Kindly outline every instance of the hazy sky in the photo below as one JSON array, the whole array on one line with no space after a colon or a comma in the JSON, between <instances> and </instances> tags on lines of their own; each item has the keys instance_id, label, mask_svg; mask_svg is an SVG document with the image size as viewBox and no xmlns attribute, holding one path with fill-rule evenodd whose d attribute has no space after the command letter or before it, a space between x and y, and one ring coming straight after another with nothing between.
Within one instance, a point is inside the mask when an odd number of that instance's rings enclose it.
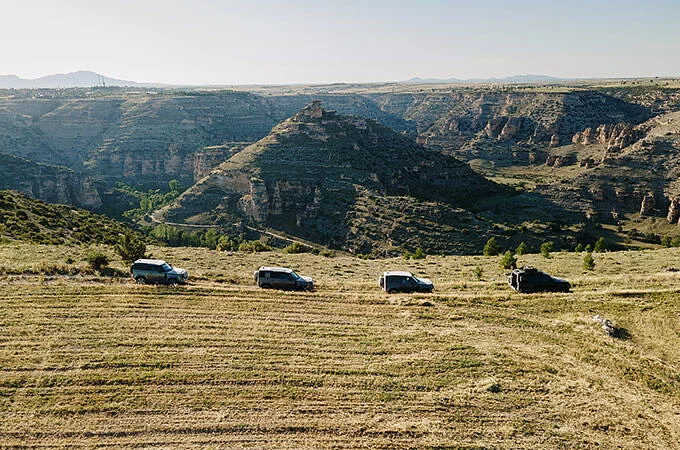
<instances>
[{"instance_id":1,"label":"hazy sky","mask_svg":"<svg viewBox=\"0 0 680 450\"><path fill-rule=\"evenodd\" d=\"M15 74L26 78L89 69L108 76L135 81L198 84L222 84L380 81L403 80L416 76L446 78L498 77L527 73L571 77L680 76L680 0L616 1L489 0L485 1L389 0L282 1L264 0L238 1L198 0L1 0L0 53L0 74Z\"/></svg>"}]
</instances>

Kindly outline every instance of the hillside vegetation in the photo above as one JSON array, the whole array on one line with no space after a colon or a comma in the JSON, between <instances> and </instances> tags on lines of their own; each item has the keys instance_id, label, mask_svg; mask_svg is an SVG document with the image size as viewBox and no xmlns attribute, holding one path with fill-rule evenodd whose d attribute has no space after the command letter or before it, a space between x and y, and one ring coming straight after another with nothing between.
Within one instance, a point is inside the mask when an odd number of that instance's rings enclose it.
<instances>
[{"instance_id":1,"label":"hillside vegetation","mask_svg":"<svg viewBox=\"0 0 680 450\"><path fill-rule=\"evenodd\" d=\"M3 331L0 349L0 441L7 446L94 446L286 448L680 448L680 425L680 323L678 317L679 274L663 268L680 266L678 249L595 254L595 271L582 273L583 254L525 255L520 260L572 280L573 293L522 295L510 291L498 266L499 257L430 257L414 261L399 259L378 260L269 253L255 255L182 248L151 248L153 255L190 270L193 282L180 289L136 285L118 280L3 275L0 279L0 320ZM319 287L314 293L286 293L253 287L252 271L261 264L286 265L315 278ZM0 246L0 264L7 273L17 273L27 259L60 260L78 254L80 247L15 244ZM377 288L377 275L387 269L408 269L434 280L437 291L430 295L388 295ZM593 319L596 314L611 320L624 331L620 339L609 337Z\"/></svg>"},{"instance_id":2,"label":"hillside vegetation","mask_svg":"<svg viewBox=\"0 0 680 450\"><path fill-rule=\"evenodd\" d=\"M51 244L113 244L118 241L120 235L131 230L128 226L102 215L94 214L88 211L72 207L67 205L51 204L29 198L22 194L12 191L0 191L0 239L9 238L36 243Z\"/></svg>"}]
</instances>

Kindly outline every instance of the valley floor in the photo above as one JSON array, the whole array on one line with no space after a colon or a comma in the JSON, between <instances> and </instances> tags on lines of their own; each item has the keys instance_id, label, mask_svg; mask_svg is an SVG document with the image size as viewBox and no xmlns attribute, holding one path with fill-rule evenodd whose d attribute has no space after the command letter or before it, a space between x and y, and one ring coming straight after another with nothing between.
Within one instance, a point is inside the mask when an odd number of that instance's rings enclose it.
<instances>
[{"instance_id":1,"label":"valley floor","mask_svg":"<svg viewBox=\"0 0 680 450\"><path fill-rule=\"evenodd\" d=\"M557 253L549 260L533 254L520 260L572 281L573 293L522 295L509 290L496 257L428 257L422 260L361 260L343 256L331 258L309 255L219 253L201 249L152 248L154 256L188 269L194 281L181 288L138 286L126 280L99 277L23 275L45 261L81 260L87 249L18 244L0 247L0 447L355 448L680 448L680 272L664 271L667 266L680 267L679 249L595 254L596 271L582 273L583 254ZM287 265L318 280L318 290L312 293L289 293L257 289L252 282L252 270L261 265ZM387 295L376 286L379 273L387 268L412 270L435 281L436 293L428 295ZM591 319L596 315L607 317L626 330L626 339L612 339ZM481 281L473 274L481 268Z\"/></svg>"}]
</instances>

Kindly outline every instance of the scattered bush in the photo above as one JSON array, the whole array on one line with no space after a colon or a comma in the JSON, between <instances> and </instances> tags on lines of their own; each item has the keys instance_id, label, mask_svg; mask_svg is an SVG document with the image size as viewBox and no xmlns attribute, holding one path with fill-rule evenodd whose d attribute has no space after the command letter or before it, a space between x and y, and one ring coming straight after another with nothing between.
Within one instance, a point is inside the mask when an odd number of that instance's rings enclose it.
<instances>
[{"instance_id":1,"label":"scattered bush","mask_svg":"<svg viewBox=\"0 0 680 450\"><path fill-rule=\"evenodd\" d=\"M528 248L526 244L523 242L521 242L518 246L515 252L516 255L520 256L524 255L528 252Z\"/></svg>"},{"instance_id":2,"label":"scattered bush","mask_svg":"<svg viewBox=\"0 0 680 450\"><path fill-rule=\"evenodd\" d=\"M667 248L671 247L672 245L672 240L670 236L665 236L661 239L661 241L660 243L662 247Z\"/></svg>"},{"instance_id":3,"label":"scattered bush","mask_svg":"<svg viewBox=\"0 0 680 450\"><path fill-rule=\"evenodd\" d=\"M294 242L289 245L282 250L286 253L293 254L297 254L309 252L310 248L298 242Z\"/></svg>"},{"instance_id":4,"label":"scattered bush","mask_svg":"<svg viewBox=\"0 0 680 450\"><path fill-rule=\"evenodd\" d=\"M503 256L500 261L500 267L503 269L515 269L517 266L517 258L513 255L511 251L507 250Z\"/></svg>"},{"instance_id":5,"label":"scattered bush","mask_svg":"<svg viewBox=\"0 0 680 450\"><path fill-rule=\"evenodd\" d=\"M258 252L271 251L271 247L268 245L258 240L254 241L249 241L241 243L238 247L238 251L243 252L249 252L253 253Z\"/></svg>"},{"instance_id":6,"label":"scattered bush","mask_svg":"<svg viewBox=\"0 0 680 450\"><path fill-rule=\"evenodd\" d=\"M600 237L595 243L593 251L597 253L606 251L607 249L607 245L606 241L604 237Z\"/></svg>"},{"instance_id":7,"label":"scattered bush","mask_svg":"<svg viewBox=\"0 0 680 450\"><path fill-rule=\"evenodd\" d=\"M554 251L554 245L553 241L548 241L541 244L540 251L541 255L546 258L551 258L551 252Z\"/></svg>"},{"instance_id":8,"label":"scattered bush","mask_svg":"<svg viewBox=\"0 0 680 450\"><path fill-rule=\"evenodd\" d=\"M325 249L323 249L319 251L319 255L325 257L330 258L335 257L336 254L334 250L323 248Z\"/></svg>"},{"instance_id":9,"label":"scattered bush","mask_svg":"<svg viewBox=\"0 0 680 450\"><path fill-rule=\"evenodd\" d=\"M218 242L220 236L215 228L211 228L201 235L201 246L214 250L217 248Z\"/></svg>"},{"instance_id":10,"label":"scattered bush","mask_svg":"<svg viewBox=\"0 0 680 450\"><path fill-rule=\"evenodd\" d=\"M413 253L412 258L413 259L422 259L426 258L426 254L425 253L421 248L417 248L415 252Z\"/></svg>"},{"instance_id":11,"label":"scattered bush","mask_svg":"<svg viewBox=\"0 0 680 450\"><path fill-rule=\"evenodd\" d=\"M86 258L89 267L93 270L100 272L104 267L108 266L109 262L109 257L101 251L95 250L88 254Z\"/></svg>"},{"instance_id":12,"label":"scattered bush","mask_svg":"<svg viewBox=\"0 0 680 450\"><path fill-rule=\"evenodd\" d=\"M594 270L595 266L595 262L592 253L588 252L585 256L583 262L583 269L589 271L590 271Z\"/></svg>"},{"instance_id":13,"label":"scattered bush","mask_svg":"<svg viewBox=\"0 0 680 450\"><path fill-rule=\"evenodd\" d=\"M483 268L480 266L476 266L473 272L477 280L481 280L483 276Z\"/></svg>"},{"instance_id":14,"label":"scattered bush","mask_svg":"<svg viewBox=\"0 0 680 450\"><path fill-rule=\"evenodd\" d=\"M578 243L575 248L574 251L578 253L580 253L584 251L584 245L582 243Z\"/></svg>"},{"instance_id":15,"label":"scattered bush","mask_svg":"<svg viewBox=\"0 0 680 450\"><path fill-rule=\"evenodd\" d=\"M146 251L146 244L138 237L130 231L128 231L121 235L119 242L115 246L115 251L121 258L125 262L129 264L133 263L137 259L143 258Z\"/></svg>"},{"instance_id":16,"label":"scattered bush","mask_svg":"<svg viewBox=\"0 0 680 450\"><path fill-rule=\"evenodd\" d=\"M680 236L675 236L674 238L673 236L671 243L672 247L680 247Z\"/></svg>"},{"instance_id":17,"label":"scattered bush","mask_svg":"<svg viewBox=\"0 0 680 450\"><path fill-rule=\"evenodd\" d=\"M486 243L483 249L483 252L484 256L495 256L499 254L500 250L497 242L495 238L491 237Z\"/></svg>"}]
</instances>

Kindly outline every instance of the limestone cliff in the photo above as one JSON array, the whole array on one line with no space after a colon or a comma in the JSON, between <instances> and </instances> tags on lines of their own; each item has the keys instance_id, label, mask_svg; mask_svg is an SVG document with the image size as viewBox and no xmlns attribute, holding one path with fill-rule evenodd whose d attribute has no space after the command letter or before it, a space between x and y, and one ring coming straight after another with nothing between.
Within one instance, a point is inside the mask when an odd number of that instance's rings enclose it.
<instances>
[{"instance_id":1,"label":"limestone cliff","mask_svg":"<svg viewBox=\"0 0 680 450\"><path fill-rule=\"evenodd\" d=\"M67 168L37 163L13 156L0 153L0 189L12 189L23 193L31 197L53 203L69 204L92 210L99 210L103 206L102 195L105 188L103 183L83 174L78 173Z\"/></svg>"}]
</instances>

